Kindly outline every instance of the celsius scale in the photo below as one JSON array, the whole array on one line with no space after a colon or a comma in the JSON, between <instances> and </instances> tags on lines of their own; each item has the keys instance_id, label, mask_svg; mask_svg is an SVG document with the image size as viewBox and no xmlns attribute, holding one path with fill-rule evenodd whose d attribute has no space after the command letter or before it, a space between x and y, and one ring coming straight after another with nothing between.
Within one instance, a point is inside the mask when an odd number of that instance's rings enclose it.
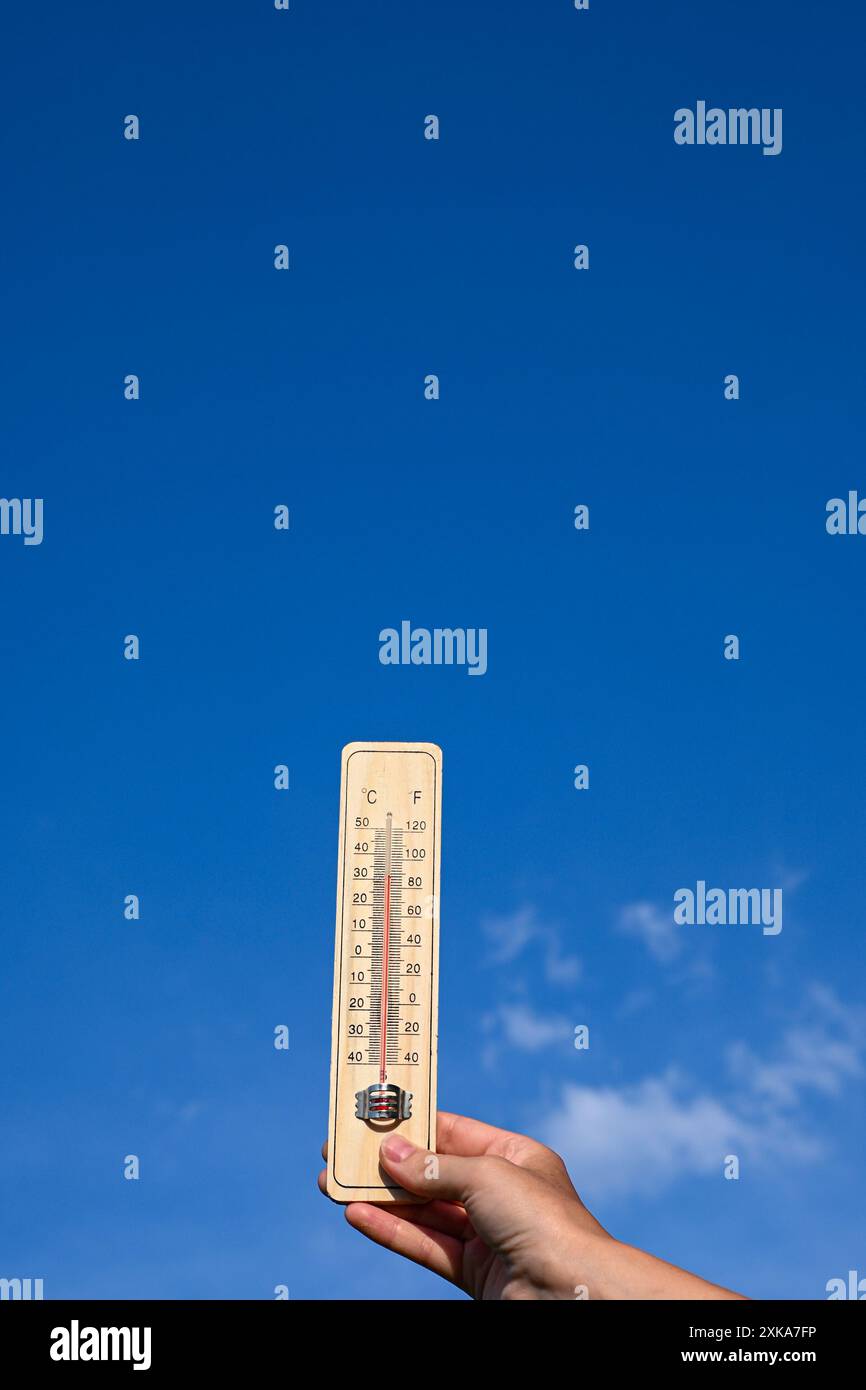
<instances>
[{"instance_id":1,"label":"celsius scale","mask_svg":"<svg viewBox=\"0 0 866 1390\"><path fill-rule=\"evenodd\" d=\"M438 1010L438 955L442 753L437 745L424 743L348 743L342 753L327 1172L327 1194L338 1202L365 1201L384 1203L419 1200L395 1185L378 1163L381 1139L398 1128L410 1141L427 1150L435 1149Z\"/></svg>"}]
</instances>

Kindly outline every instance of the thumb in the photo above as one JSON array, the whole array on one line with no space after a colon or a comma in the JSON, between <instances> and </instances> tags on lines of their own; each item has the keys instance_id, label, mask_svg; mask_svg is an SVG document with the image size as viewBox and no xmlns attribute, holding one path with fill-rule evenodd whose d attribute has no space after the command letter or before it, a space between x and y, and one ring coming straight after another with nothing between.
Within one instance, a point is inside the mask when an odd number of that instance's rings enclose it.
<instances>
[{"instance_id":1,"label":"thumb","mask_svg":"<svg viewBox=\"0 0 866 1390\"><path fill-rule=\"evenodd\" d=\"M380 1145L380 1163L401 1186L414 1194L430 1199L436 1198L464 1203L477 1188L482 1159L436 1154L414 1145L403 1136L393 1134L386 1137Z\"/></svg>"}]
</instances>

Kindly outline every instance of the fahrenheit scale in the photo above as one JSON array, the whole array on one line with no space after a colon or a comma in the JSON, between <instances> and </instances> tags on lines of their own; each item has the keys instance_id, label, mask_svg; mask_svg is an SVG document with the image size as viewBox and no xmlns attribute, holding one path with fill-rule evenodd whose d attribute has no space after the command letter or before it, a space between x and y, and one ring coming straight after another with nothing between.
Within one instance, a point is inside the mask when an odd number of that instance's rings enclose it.
<instances>
[{"instance_id":1,"label":"fahrenheit scale","mask_svg":"<svg viewBox=\"0 0 866 1390\"><path fill-rule=\"evenodd\" d=\"M435 1148L441 787L442 751L434 744L352 743L343 748L338 866L327 1181L328 1195L340 1202L363 1200L384 1203L415 1200L391 1182L377 1160L382 1137L398 1128L413 1142L429 1150Z\"/></svg>"}]
</instances>

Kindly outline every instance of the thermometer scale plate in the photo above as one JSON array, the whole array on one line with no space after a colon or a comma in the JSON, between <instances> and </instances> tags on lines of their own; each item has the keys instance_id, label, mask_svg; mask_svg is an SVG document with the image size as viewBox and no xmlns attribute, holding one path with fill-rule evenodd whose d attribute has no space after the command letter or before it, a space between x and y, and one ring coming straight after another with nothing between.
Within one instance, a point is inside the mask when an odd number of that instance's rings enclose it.
<instances>
[{"instance_id":1,"label":"thermometer scale plate","mask_svg":"<svg viewBox=\"0 0 866 1390\"><path fill-rule=\"evenodd\" d=\"M343 748L338 866L327 1181L327 1193L339 1203L362 1200L383 1203L418 1200L393 1184L378 1162L380 1140L396 1129L425 1150L435 1148L442 752L435 744L353 743Z\"/></svg>"}]
</instances>

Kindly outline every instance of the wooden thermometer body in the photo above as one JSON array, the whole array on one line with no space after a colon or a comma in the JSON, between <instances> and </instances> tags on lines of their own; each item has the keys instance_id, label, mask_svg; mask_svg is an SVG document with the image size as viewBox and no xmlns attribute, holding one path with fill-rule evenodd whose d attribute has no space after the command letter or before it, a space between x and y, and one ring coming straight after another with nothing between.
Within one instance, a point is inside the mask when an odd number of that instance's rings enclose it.
<instances>
[{"instance_id":1,"label":"wooden thermometer body","mask_svg":"<svg viewBox=\"0 0 866 1390\"><path fill-rule=\"evenodd\" d=\"M438 1011L438 958L442 751L434 744L353 743L343 748L341 784L328 1145L327 1192L336 1201L396 1202L415 1199L392 1183L377 1162L381 1138L397 1129L422 1148L435 1150Z\"/></svg>"}]
</instances>

